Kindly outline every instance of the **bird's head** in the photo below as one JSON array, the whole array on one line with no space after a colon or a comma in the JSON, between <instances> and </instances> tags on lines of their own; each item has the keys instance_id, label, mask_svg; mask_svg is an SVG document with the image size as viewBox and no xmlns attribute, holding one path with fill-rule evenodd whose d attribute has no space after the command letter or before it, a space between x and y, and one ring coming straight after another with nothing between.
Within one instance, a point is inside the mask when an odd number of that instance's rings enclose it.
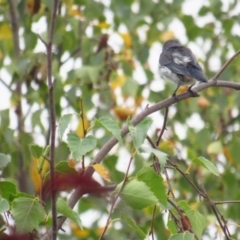
<instances>
[{"instance_id":1,"label":"bird's head","mask_svg":"<svg viewBox=\"0 0 240 240\"><path fill-rule=\"evenodd\" d=\"M166 41L163 46L163 50L166 50L172 47L176 47L181 46L183 45L176 39L173 39Z\"/></svg>"}]
</instances>

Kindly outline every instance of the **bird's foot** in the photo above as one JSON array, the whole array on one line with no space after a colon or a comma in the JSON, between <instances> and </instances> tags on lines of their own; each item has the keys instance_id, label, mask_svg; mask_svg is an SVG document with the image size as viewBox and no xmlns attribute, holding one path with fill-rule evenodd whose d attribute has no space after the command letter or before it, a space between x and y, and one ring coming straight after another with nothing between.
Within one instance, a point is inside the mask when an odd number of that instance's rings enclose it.
<instances>
[{"instance_id":1,"label":"bird's foot","mask_svg":"<svg viewBox=\"0 0 240 240\"><path fill-rule=\"evenodd\" d=\"M192 86L191 86L186 90L191 93L193 97L199 97L199 95L196 91L192 89Z\"/></svg>"},{"instance_id":2,"label":"bird's foot","mask_svg":"<svg viewBox=\"0 0 240 240\"><path fill-rule=\"evenodd\" d=\"M172 97L174 97L176 102L180 101L179 100L179 99L176 94L175 92L173 95L172 93Z\"/></svg>"}]
</instances>

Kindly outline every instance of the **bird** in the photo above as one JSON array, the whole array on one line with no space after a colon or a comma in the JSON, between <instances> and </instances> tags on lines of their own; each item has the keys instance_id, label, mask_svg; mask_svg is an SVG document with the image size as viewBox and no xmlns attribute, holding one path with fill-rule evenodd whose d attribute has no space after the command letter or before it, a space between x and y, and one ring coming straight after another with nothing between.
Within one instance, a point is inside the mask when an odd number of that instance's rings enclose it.
<instances>
[{"instance_id":1,"label":"bird","mask_svg":"<svg viewBox=\"0 0 240 240\"><path fill-rule=\"evenodd\" d=\"M177 39L172 39L165 42L163 46L163 49L160 55L159 60L159 68L160 74L164 80L167 80L177 84L177 87L172 95L174 97L176 97L176 93L179 87L185 85L190 85L187 91L191 92L194 96L198 96L197 92L195 92L191 89L197 81L202 82L207 82L206 78L201 67L197 61L196 58L190 49L181 44Z\"/></svg>"}]
</instances>

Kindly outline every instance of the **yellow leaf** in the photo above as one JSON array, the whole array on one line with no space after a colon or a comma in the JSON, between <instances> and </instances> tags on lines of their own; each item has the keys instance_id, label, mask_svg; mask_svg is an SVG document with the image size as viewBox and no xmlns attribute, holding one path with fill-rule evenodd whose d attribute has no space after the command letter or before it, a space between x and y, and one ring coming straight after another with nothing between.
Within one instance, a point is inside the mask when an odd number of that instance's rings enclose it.
<instances>
[{"instance_id":1,"label":"yellow leaf","mask_svg":"<svg viewBox=\"0 0 240 240\"><path fill-rule=\"evenodd\" d=\"M69 9L68 13L73 16L78 18L78 19L82 20L84 17L80 9L75 7L73 7Z\"/></svg>"},{"instance_id":2,"label":"yellow leaf","mask_svg":"<svg viewBox=\"0 0 240 240\"><path fill-rule=\"evenodd\" d=\"M102 165L100 164L96 164L92 165L92 166L99 175L105 180L109 182L111 182L108 170Z\"/></svg>"},{"instance_id":3,"label":"yellow leaf","mask_svg":"<svg viewBox=\"0 0 240 240\"><path fill-rule=\"evenodd\" d=\"M118 107L120 106L116 107L113 109L115 114L119 119L124 121L125 120L130 116L134 115L135 111L136 110L125 107Z\"/></svg>"},{"instance_id":4,"label":"yellow leaf","mask_svg":"<svg viewBox=\"0 0 240 240\"><path fill-rule=\"evenodd\" d=\"M126 60L127 61L132 61L132 55L133 57L132 49L126 49L126 48L122 50L121 55L122 59Z\"/></svg>"},{"instance_id":5,"label":"yellow leaf","mask_svg":"<svg viewBox=\"0 0 240 240\"><path fill-rule=\"evenodd\" d=\"M111 25L106 22L100 22L96 25L100 28L103 29L108 29L110 26Z\"/></svg>"},{"instance_id":6,"label":"yellow leaf","mask_svg":"<svg viewBox=\"0 0 240 240\"><path fill-rule=\"evenodd\" d=\"M223 152L223 150L222 143L220 141L217 141L210 143L207 148L207 153L210 154L219 154Z\"/></svg>"},{"instance_id":7,"label":"yellow leaf","mask_svg":"<svg viewBox=\"0 0 240 240\"><path fill-rule=\"evenodd\" d=\"M26 12L32 14L32 15L38 13L41 7L41 0L27 0L26 5Z\"/></svg>"},{"instance_id":8,"label":"yellow leaf","mask_svg":"<svg viewBox=\"0 0 240 240\"><path fill-rule=\"evenodd\" d=\"M0 50L0 62L3 58L3 54Z\"/></svg>"},{"instance_id":9,"label":"yellow leaf","mask_svg":"<svg viewBox=\"0 0 240 240\"><path fill-rule=\"evenodd\" d=\"M197 101L197 105L198 104L200 108L204 109L208 107L210 104L210 103L205 97L201 96L200 96Z\"/></svg>"},{"instance_id":10,"label":"yellow leaf","mask_svg":"<svg viewBox=\"0 0 240 240\"><path fill-rule=\"evenodd\" d=\"M105 227L98 227L96 231L96 233L98 236L102 236L101 235ZM108 231L110 228L109 226Z\"/></svg>"},{"instance_id":11,"label":"yellow leaf","mask_svg":"<svg viewBox=\"0 0 240 240\"><path fill-rule=\"evenodd\" d=\"M30 177L32 181L36 192L41 192L42 184L42 177L46 174L49 169L49 165L48 161L45 160L43 166L43 170L42 168L41 176L38 171L38 167L42 158L37 159L33 157L31 159L29 173L30 173Z\"/></svg>"},{"instance_id":12,"label":"yellow leaf","mask_svg":"<svg viewBox=\"0 0 240 240\"><path fill-rule=\"evenodd\" d=\"M134 98L135 102L135 106L138 107L139 107L145 98L141 95L139 96L135 96Z\"/></svg>"},{"instance_id":13,"label":"yellow leaf","mask_svg":"<svg viewBox=\"0 0 240 240\"><path fill-rule=\"evenodd\" d=\"M160 39L162 42L166 42L168 40L176 38L175 37L174 32L172 31L166 31L163 33L162 34L160 37Z\"/></svg>"},{"instance_id":14,"label":"yellow leaf","mask_svg":"<svg viewBox=\"0 0 240 240\"><path fill-rule=\"evenodd\" d=\"M176 143L172 140L174 139L167 139L169 140L160 141L159 148L160 146L161 151L165 152L170 155L174 154L174 151L176 147Z\"/></svg>"},{"instance_id":15,"label":"yellow leaf","mask_svg":"<svg viewBox=\"0 0 240 240\"><path fill-rule=\"evenodd\" d=\"M121 36L123 40L125 45L128 47L132 47L132 41L131 37L129 33L120 33L120 37Z\"/></svg>"},{"instance_id":16,"label":"yellow leaf","mask_svg":"<svg viewBox=\"0 0 240 240\"><path fill-rule=\"evenodd\" d=\"M223 152L228 161L232 163L233 164L234 163L234 159L230 153L228 148L227 147L223 147Z\"/></svg>"},{"instance_id":17,"label":"yellow leaf","mask_svg":"<svg viewBox=\"0 0 240 240\"><path fill-rule=\"evenodd\" d=\"M71 7L73 3L72 4L72 0L62 0L62 1L67 7Z\"/></svg>"},{"instance_id":18,"label":"yellow leaf","mask_svg":"<svg viewBox=\"0 0 240 240\"><path fill-rule=\"evenodd\" d=\"M124 84L126 80L126 77L124 75L116 73L117 72L113 72L110 77L110 87L113 91L114 90L119 87L122 87Z\"/></svg>"},{"instance_id":19,"label":"yellow leaf","mask_svg":"<svg viewBox=\"0 0 240 240\"><path fill-rule=\"evenodd\" d=\"M195 202L191 204L190 205L191 209L193 210L197 210L199 208L200 202Z\"/></svg>"},{"instance_id":20,"label":"yellow leaf","mask_svg":"<svg viewBox=\"0 0 240 240\"><path fill-rule=\"evenodd\" d=\"M78 225L73 222L70 222L70 227L72 232L74 236L81 238L85 238L89 236L90 232L89 230L85 228L83 229L81 229Z\"/></svg>"},{"instance_id":21,"label":"yellow leaf","mask_svg":"<svg viewBox=\"0 0 240 240\"><path fill-rule=\"evenodd\" d=\"M80 119L77 127L76 133L80 138L84 138L84 131L85 133L90 126L90 123L87 118L85 114L83 114L83 122L81 117Z\"/></svg>"},{"instance_id":22,"label":"yellow leaf","mask_svg":"<svg viewBox=\"0 0 240 240\"><path fill-rule=\"evenodd\" d=\"M69 167L74 168L75 168L76 163L77 162L72 159L71 158L68 162Z\"/></svg>"},{"instance_id":23,"label":"yellow leaf","mask_svg":"<svg viewBox=\"0 0 240 240\"><path fill-rule=\"evenodd\" d=\"M10 25L8 23L4 23L0 25L0 40L2 40L11 39L12 37L12 31Z\"/></svg>"}]
</instances>

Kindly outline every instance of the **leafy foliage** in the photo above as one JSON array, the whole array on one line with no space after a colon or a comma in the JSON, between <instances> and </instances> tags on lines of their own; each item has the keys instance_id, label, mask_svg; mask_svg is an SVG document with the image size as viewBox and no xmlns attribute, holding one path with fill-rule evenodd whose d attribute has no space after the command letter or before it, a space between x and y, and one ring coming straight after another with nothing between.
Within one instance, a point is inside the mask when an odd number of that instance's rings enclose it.
<instances>
[{"instance_id":1,"label":"leafy foliage","mask_svg":"<svg viewBox=\"0 0 240 240\"><path fill-rule=\"evenodd\" d=\"M73 0L61 0L58 8L52 42L52 72L48 75L49 66L47 62L46 47L42 41L48 39L54 5L54 1L38 0L1 0L0 5L0 86L2 97L0 108L0 166L1 170L0 193L0 211L5 217L1 222L0 238L25 239L38 238L43 239L52 223L51 194L56 193L58 213L70 219L61 226L66 232L58 232L59 239L99 239L105 226L103 222L109 211L109 193L115 189L110 198L120 195L110 218L110 224L103 238L110 239L133 239L148 238L178 240L225 238L239 239L240 228L234 227L227 234L230 220L234 226L238 226L240 221L239 190L240 122L239 109L240 95L231 88L206 88L199 98L188 98L170 106L165 129L163 125L164 112L158 110L136 125L134 117L155 104L170 97L174 87L160 79L158 72L158 59L164 42L171 38L177 38L192 49L201 64L208 79L212 78L220 68L239 48L239 1L210 1L206 2L181 0L164 1L126 0L121 1ZM51 188L50 168L51 144L51 107L55 109L56 125L58 135L54 141L56 145L54 157L55 189ZM231 82L239 82L240 70L240 58L236 57L218 78ZM54 107L49 101L49 90L54 89ZM53 77L54 85L49 87L47 79L49 75ZM164 132L159 144L155 142L163 128ZM134 160L126 176L128 159ZM13 217L13 229L9 225L7 219ZM102 179L91 177L95 170ZM180 88L178 93L186 92L186 88ZM79 199L72 201L78 193ZM108 142L114 136L114 142Z\"/></svg>"}]
</instances>

